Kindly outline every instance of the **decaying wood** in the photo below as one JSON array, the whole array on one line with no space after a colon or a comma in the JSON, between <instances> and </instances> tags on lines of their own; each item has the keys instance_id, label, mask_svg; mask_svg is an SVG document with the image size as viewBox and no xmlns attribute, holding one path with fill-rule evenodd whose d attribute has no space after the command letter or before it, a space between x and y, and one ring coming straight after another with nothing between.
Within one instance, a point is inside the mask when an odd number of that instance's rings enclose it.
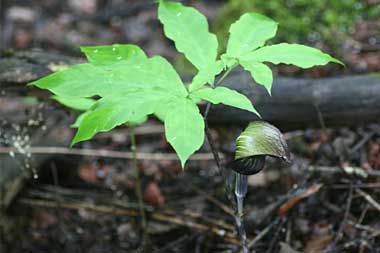
<instances>
[{"instance_id":1,"label":"decaying wood","mask_svg":"<svg viewBox=\"0 0 380 253\"><path fill-rule=\"evenodd\" d=\"M275 77L272 92L272 97L268 95L264 88L254 84L248 73L236 72L224 81L227 87L231 87L248 96L262 116L262 118L285 130L301 129L307 127L321 127L321 115L324 122L327 127L338 126L355 126L362 125L373 122L379 122L380 116L380 75L376 74L361 75L355 76L347 76L319 79L293 78ZM248 112L224 106L213 106L210 113L209 118L210 122L214 124L244 124L258 118Z\"/></svg>"}]
</instances>

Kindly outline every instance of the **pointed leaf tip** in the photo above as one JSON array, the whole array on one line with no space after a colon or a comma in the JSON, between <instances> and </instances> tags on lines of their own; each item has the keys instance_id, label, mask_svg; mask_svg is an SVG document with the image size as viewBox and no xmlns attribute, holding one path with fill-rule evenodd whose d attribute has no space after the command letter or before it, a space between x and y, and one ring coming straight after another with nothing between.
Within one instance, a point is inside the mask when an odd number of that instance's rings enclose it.
<instances>
[{"instance_id":1,"label":"pointed leaf tip","mask_svg":"<svg viewBox=\"0 0 380 253\"><path fill-rule=\"evenodd\" d=\"M190 97L197 99L202 99L210 102L214 104L220 104L220 103L241 109L249 111L256 114L257 116L261 117L257 110L254 107L251 101L244 95L234 90L224 87L220 86L215 88L203 88L195 91L190 94Z\"/></svg>"},{"instance_id":2,"label":"pointed leaf tip","mask_svg":"<svg viewBox=\"0 0 380 253\"><path fill-rule=\"evenodd\" d=\"M339 64L343 64L342 62L323 52L321 50L303 45L297 44L280 43L280 44L271 45L262 47L240 58L242 61L251 62L270 62L274 64L292 64L304 69L309 68L320 65L325 65L330 62L338 63Z\"/></svg>"},{"instance_id":3,"label":"pointed leaf tip","mask_svg":"<svg viewBox=\"0 0 380 253\"><path fill-rule=\"evenodd\" d=\"M185 6L178 2L161 1L158 10L158 17L164 28L165 35L174 42L177 50L185 55L186 58L199 70L206 67L216 61L218 42L215 34L209 32L208 22L205 16L193 7Z\"/></svg>"},{"instance_id":4,"label":"pointed leaf tip","mask_svg":"<svg viewBox=\"0 0 380 253\"><path fill-rule=\"evenodd\" d=\"M277 31L278 23L263 15L256 13L252 12L244 14L234 23L230 27L230 37L228 41L227 50L227 55L233 57L239 57L244 55L264 45L266 41L274 37Z\"/></svg>"},{"instance_id":5,"label":"pointed leaf tip","mask_svg":"<svg viewBox=\"0 0 380 253\"><path fill-rule=\"evenodd\" d=\"M176 152L180 159L182 168L184 168L187 160L191 155L201 147L204 141L204 121L202 116L199 112L197 105L192 101L186 98L182 98L177 100L169 110L165 117L165 135L167 140Z\"/></svg>"},{"instance_id":6,"label":"pointed leaf tip","mask_svg":"<svg viewBox=\"0 0 380 253\"><path fill-rule=\"evenodd\" d=\"M252 77L256 82L258 84L263 86L271 97L271 93L273 81L273 75L271 69L266 65L260 62L253 62L242 60L241 59L240 63L246 71L250 72Z\"/></svg>"}]
</instances>

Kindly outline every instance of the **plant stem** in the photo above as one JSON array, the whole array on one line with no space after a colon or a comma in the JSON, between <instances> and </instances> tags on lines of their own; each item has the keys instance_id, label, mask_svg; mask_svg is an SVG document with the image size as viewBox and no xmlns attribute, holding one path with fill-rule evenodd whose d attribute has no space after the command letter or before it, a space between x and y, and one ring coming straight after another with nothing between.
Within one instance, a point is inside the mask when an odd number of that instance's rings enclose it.
<instances>
[{"instance_id":1,"label":"plant stem","mask_svg":"<svg viewBox=\"0 0 380 253\"><path fill-rule=\"evenodd\" d=\"M144 207L143 197L142 190L141 182L140 173L137 162L136 147L136 142L135 138L134 127L130 125L130 130L131 146L132 156L134 171L135 175L136 185L135 189L137 198L138 198L138 202L139 210L141 218L141 225L144 232L144 237L146 237L146 228L147 224L145 212Z\"/></svg>"},{"instance_id":2,"label":"plant stem","mask_svg":"<svg viewBox=\"0 0 380 253\"><path fill-rule=\"evenodd\" d=\"M244 211L243 213L244 199L247 192L248 184L248 176L240 174L235 172L235 192L237 209L236 212L236 217L235 217L237 229L242 242L242 252L244 253L248 252L247 239L244 224L243 217Z\"/></svg>"},{"instance_id":3,"label":"plant stem","mask_svg":"<svg viewBox=\"0 0 380 253\"><path fill-rule=\"evenodd\" d=\"M235 186L236 206L237 204L235 219L236 226L240 237L242 242L242 253L248 253L248 248L246 234L244 225L243 220L243 206L244 198L246 194L248 185L247 180L248 177L246 175L242 175L234 172L235 174ZM212 152L215 161L220 173L225 176L227 176L227 173L223 171L221 167L220 160L217 149L216 150L215 144L210 133L207 121L208 115L211 108L211 103L208 103L205 110L204 114L205 128L206 136ZM233 66L227 70L216 83L214 86L220 85L236 66Z\"/></svg>"},{"instance_id":4,"label":"plant stem","mask_svg":"<svg viewBox=\"0 0 380 253\"><path fill-rule=\"evenodd\" d=\"M215 87L221 84L225 79L231 72L235 67L235 66L230 67L232 68L227 69L227 71L225 71L225 72L221 77L214 85L214 87ZM204 118L205 122L207 122L207 118L211 107L211 103L209 103L211 102L207 103L206 110L205 108ZM207 128L207 125L206 126Z\"/></svg>"},{"instance_id":5,"label":"plant stem","mask_svg":"<svg viewBox=\"0 0 380 253\"><path fill-rule=\"evenodd\" d=\"M220 85L224 80L230 73L235 67L235 66L230 67L232 68L227 69L227 70L217 82L215 85L216 86Z\"/></svg>"},{"instance_id":6,"label":"plant stem","mask_svg":"<svg viewBox=\"0 0 380 253\"><path fill-rule=\"evenodd\" d=\"M207 103L206 108L204 114L205 127L206 137L209 144L216 163L218 169L221 174L222 172L222 170L220 162L220 158L214 142L212 139L211 133L210 133L207 121L208 115L211 108L211 102ZM230 73L235 67L236 66L232 66L232 67L228 69L216 83L214 86L216 87L217 86L221 84L224 80Z\"/></svg>"}]
</instances>

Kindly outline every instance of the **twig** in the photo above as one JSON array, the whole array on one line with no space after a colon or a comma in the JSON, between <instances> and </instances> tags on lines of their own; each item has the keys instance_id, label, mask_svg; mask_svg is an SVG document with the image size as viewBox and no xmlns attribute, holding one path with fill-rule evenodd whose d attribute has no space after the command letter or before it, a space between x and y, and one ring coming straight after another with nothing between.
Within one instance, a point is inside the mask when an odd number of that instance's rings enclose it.
<instances>
[{"instance_id":1,"label":"twig","mask_svg":"<svg viewBox=\"0 0 380 253\"><path fill-rule=\"evenodd\" d=\"M62 212L61 203L61 199L57 190L59 186L59 182L57 168L55 164L56 163L51 163L51 165L50 165L53 178L54 186L54 197L56 204L56 213L58 217L58 224L59 228L64 235L65 233L65 238L70 237L69 232L68 234L64 226L64 218Z\"/></svg>"},{"instance_id":2,"label":"twig","mask_svg":"<svg viewBox=\"0 0 380 253\"><path fill-rule=\"evenodd\" d=\"M354 188L367 189L380 188L380 182L375 182L371 183L360 183L353 185L356 187ZM334 189L345 189L349 188L349 185L345 184L335 184L331 186L329 186L329 188Z\"/></svg>"},{"instance_id":3,"label":"twig","mask_svg":"<svg viewBox=\"0 0 380 253\"><path fill-rule=\"evenodd\" d=\"M355 189L356 192L363 197L375 208L379 211L380 211L380 204L367 193L360 189Z\"/></svg>"},{"instance_id":4,"label":"twig","mask_svg":"<svg viewBox=\"0 0 380 253\"><path fill-rule=\"evenodd\" d=\"M251 249L268 233L275 224L279 221L280 217L278 217L272 222L264 229L249 243L248 244L248 248Z\"/></svg>"},{"instance_id":5,"label":"twig","mask_svg":"<svg viewBox=\"0 0 380 253\"><path fill-rule=\"evenodd\" d=\"M341 223L334 241L332 245L332 247L333 249L340 239L343 233L345 226L346 226L350 211L352 202L353 191L354 185L353 187L353 182L351 181L347 200L346 205L343 221Z\"/></svg>"},{"instance_id":6,"label":"twig","mask_svg":"<svg viewBox=\"0 0 380 253\"><path fill-rule=\"evenodd\" d=\"M176 216L170 215L163 213L152 213L150 217L155 220L158 221L166 222L183 226L185 226L200 232L205 232L210 234L221 238L225 241L236 245L240 244L235 235L217 227L211 227L207 225L196 223L192 221L186 220ZM86 210L106 214L110 214L120 216L126 216L135 217L139 216L139 211L134 209L125 209L112 206L99 205L95 205L92 203L81 202L79 203L72 203L62 202L60 207L75 210ZM35 206L49 208L56 208L56 204L55 201L40 200L29 198L17 198L17 203L30 206Z\"/></svg>"},{"instance_id":7,"label":"twig","mask_svg":"<svg viewBox=\"0 0 380 253\"><path fill-rule=\"evenodd\" d=\"M285 242L290 245L291 241L292 231L292 219L289 219L288 224L287 222L286 237Z\"/></svg>"},{"instance_id":8,"label":"twig","mask_svg":"<svg viewBox=\"0 0 380 253\"><path fill-rule=\"evenodd\" d=\"M266 252L269 253L270 253L274 252L274 248L276 247L280 233L284 225L287 220L287 216L283 216L279 219L281 219L280 223L273 236L271 240L268 248Z\"/></svg>"},{"instance_id":9,"label":"twig","mask_svg":"<svg viewBox=\"0 0 380 253\"><path fill-rule=\"evenodd\" d=\"M207 226L203 224L196 223L192 221L185 220L178 217L173 217L169 216L159 213L155 213L151 216L156 220L168 222L179 225L188 226L186 227L192 228L199 231L205 232L210 231L213 235L217 235L226 239L226 241L234 244L239 245L240 243L234 236L223 229Z\"/></svg>"},{"instance_id":10,"label":"twig","mask_svg":"<svg viewBox=\"0 0 380 253\"><path fill-rule=\"evenodd\" d=\"M186 235L183 235L177 239L171 242L170 242L163 247L153 252L156 253L167 252L172 250L176 248L179 245L188 240L190 236ZM192 235L191 237L193 237Z\"/></svg>"},{"instance_id":11,"label":"twig","mask_svg":"<svg viewBox=\"0 0 380 253\"><path fill-rule=\"evenodd\" d=\"M375 133L374 132L370 132L370 133L364 135L361 140L350 149L350 153L352 154L360 149L368 140L372 138L372 137Z\"/></svg>"},{"instance_id":12,"label":"twig","mask_svg":"<svg viewBox=\"0 0 380 253\"><path fill-rule=\"evenodd\" d=\"M358 223L357 221L358 224L362 224L363 221L366 216L367 213L369 209L370 204L367 203L365 207L362 211L358 219Z\"/></svg>"},{"instance_id":13,"label":"twig","mask_svg":"<svg viewBox=\"0 0 380 253\"><path fill-rule=\"evenodd\" d=\"M359 225L361 224L351 221L353 220L349 220L346 222L354 227L354 228L366 231L370 233L375 233L379 230L377 230L369 226L363 225Z\"/></svg>"},{"instance_id":14,"label":"twig","mask_svg":"<svg viewBox=\"0 0 380 253\"><path fill-rule=\"evenodd\" d=\"M201 219L210 224L218 226L222 228L230 231L234 231L235 229L235 227L229 224L224 222L223 220L219 220L208 217L206 217L202 214L193 212L194 211L189 210L185 210L184 209L183 214L192 218Z\"/></svg>"},{"instance_id":15,"label":"twig","mask_svg":"<svg viewBox=\"0 0 380 253\"><path fill-rule=\"evenodd\" d=\"M125 152L108 150L100 149L82 149L59 147L43 147L35 146L27 150L28 153L33 154L58 154L67 155L88 156L103 157L107 158L130 159L134 158L132 152ZM136 153L137 160L154 160L158 161L165 160L170 160L177 161L178 159L177 155L172 153L166 153L168 154L160 153ZM191 160L200 161L203 160L213 160L214 158L211 153L199 153L194 155L188 159ZM0 147L0 154L9 154L10 152L19 153L19 151L11 147Z\"/></svg>"},{"instance_id":16,"label":"twig","mask_svg":"<svg viewBox=\"0 0 380 253\"><path fill-rule=\"evenodd\" d=\"M345 172L344 174L348 173L349 174L360 176L364 178L368 177L369 176L379 177L380 175L380 171L375 170L371 169L365 169L365 170L359 167L344 167L343 169L340 167L319 166L318 166L307 166L305 169L312 172L317 171L317 172L326 173L341 173Z\"/></svg>"},{"instance_id":17,"label":"twig","mask_svg":"<svg viewBox=\"0 0 380 253\"><path fill-rule=\"evenodd\" d=\"M343 252L343 250L349 248L353 246L355 246L359 243L363 242L363 240L368 240L373 239L379 236L380 236L380 230L377 230L377 231L373 233L366 238L365 239L361 238L352 240L346 243L339 247L337 247L323 252L326 252L333 253L338 252Z\"/></svg>"},{"instance_id":18,"label":"twig","mask_svg":"<svg viewBox=\"0 0 380 253\"><path fill-rule=\"evenodd\" d=\"M209 201L214 204L226 213L233 217L235 216L235 214L233 210L229 207L222 203L222 202L215 198L211 195L202 190L195 186L193 186L193 188L195 191L203 196Z\"/></svg>"}]
</instances>

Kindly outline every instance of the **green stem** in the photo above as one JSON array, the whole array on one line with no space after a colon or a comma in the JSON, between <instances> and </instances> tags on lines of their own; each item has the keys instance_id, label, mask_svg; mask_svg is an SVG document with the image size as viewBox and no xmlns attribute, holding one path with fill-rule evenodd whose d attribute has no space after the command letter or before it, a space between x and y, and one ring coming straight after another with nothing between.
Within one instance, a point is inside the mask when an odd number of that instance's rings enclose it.
<instances>
[{"instance_id":1,"label":"green stem","mask_svg":"<svg viewBox=\"0 0 380 253\"><path fill-rule=\"evenodd\" d=\"M220 163L220 159L214 142L212 139L209 129L207 121L208 115L211 108L211 104L209 101L206 106L206 108L204 114L205 127L206 137L209 144L215 161L219 172L223 174L223 172ZM220 79L216 82L215 87L222 83L223 81L230 73L236 66L234 65L225 72Z\"/></svg>"},{"instance_id":2,"label":"green stem","mask_svg":"<svg viewBox=\"0 0 380 253\"><path fill-rule=\"evenodd\" d=\"M228 69L224 73L220 79L214 84L214 88L215 87L221 84L225 79L237 65L234 65ZM207 127L207 119L209 111L211 107L211 103L209 102L208 102L206 107L204 115L204 119L206 123L206 129Z\"/></svg>"},{"instance_id":3,"label":"green stem","mask_svg":"<svg viewBox=\"0 0 380 253\"><path fill-rule=\"evenodd\" d=\"M210 133L207 121L208 115L211 108L211 104L209 101L206 106L206 108L204 114L205 127L206 137L209 144L215 161L218 169L220 173L224 174L221 167L220 160L217 149L216 150L215 144ZM225 78L226 78L235 67L236 66L232 66L232 67L228 69L216 83L214 86L216 87L217 86L222 83Z\"/></svg>"},{"instance_id":4,"label":"green stem","mask_svg":"<svg viewBox=\"0 0 380 253\"><path fill-rule=\"evenodd\" d=\"M220 85L224 80L236 66L233 66L228 69L227 70L217 82L215 85L216 86Z\"/></svg>"},{"instance_id":5,"label":"green stem","mask_svg":"<svg viewBox=\"0 0 380 253\"><path fill-rule=\"evenodd\" d=\"M135 189L137 198L138 198L138 202L139 210L141 218L141 224L145 235L145 233L147 224L145 212L144 207L143 197L142 190L141 182L140 173L137 162L136 145L135 135L134 130L134 126L130 127L131 148L132 154L133 164L135 175L136 185Z\"/></svg>"}]
</instances>

